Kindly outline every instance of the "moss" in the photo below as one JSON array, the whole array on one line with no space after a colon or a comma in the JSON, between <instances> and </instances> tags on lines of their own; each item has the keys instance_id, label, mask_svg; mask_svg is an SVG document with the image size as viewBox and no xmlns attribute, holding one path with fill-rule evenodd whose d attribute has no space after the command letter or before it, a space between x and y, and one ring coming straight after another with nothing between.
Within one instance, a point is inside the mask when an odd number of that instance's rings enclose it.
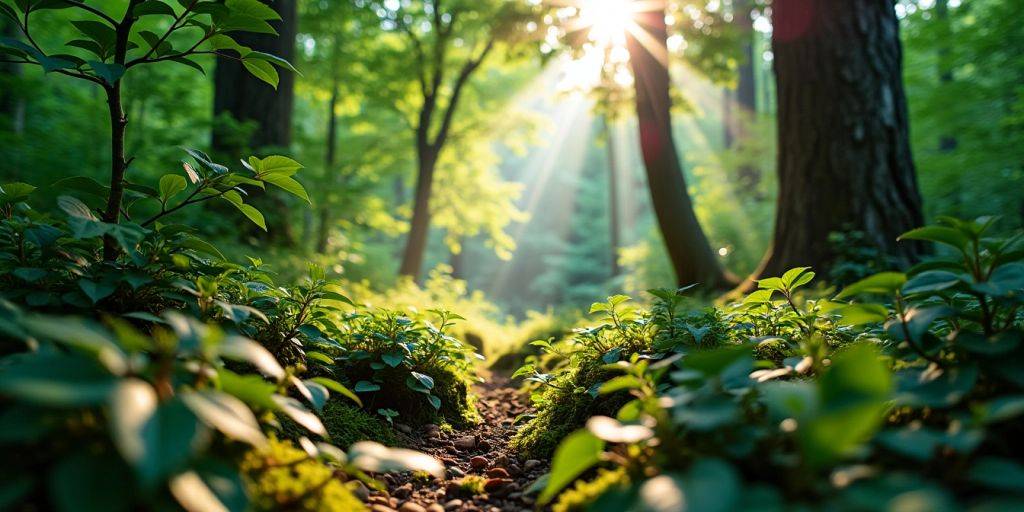
<instances>
[{"instance_id":1,"label":"moss","mask_svg":"<svg viewBox=\"0 0 1024 512\"><path fill-rule=\"evenodd\" d=\"M552 507L552 512L581 512L586 510L602 495L610 490L617 488L626 488L629 484L630 480L625 468L621 467L611 470L600 470L594 479L588 481L578 480L573 487L563 492Z\"/></svg>"},{"instance_id":2,"label":"moss","mask_svg":"<svg viewBox=\"0 0 1024 512\"><path fill-rule=\"evenodd\" d=\"M387 423L368 411L348 405L343 399L328 401L323 410L322 419L333 443L341 447L346 448L357 441L368 440L391 446L396 446L398 442L394 432Z\"/></svg>"},{"instance_id":3,"label":"moss","mask_svg":"<svg viewBox=\"0 0 1024 512\"><path fill-rule=\"evenodd\" d=\"M619 374L604 368L604 363L596 355L590 359L582 361L577 369L570 370L554 383L557 387L549 387L546 391L536 416L521 428L511 442L511 446L524 459L542 459L550 457L561 440L569 434L583 425L589 417L596 415L614 415L622 405L630 400L630 396L624 392L594 397L587 391L597 383L605 381ZM628 353L637 347L624 347L624 352Z\"/></svg>"},{"instance_id":4,"label":"moss","mask_svg":"<svg viewBox=\"0 0 1024 512\"><path fill-rule=\"evenodd\" d=\"M430 376L435 382L431 393L441 400L441 409L434 409L428 401L425 394L411 390L405 383L409 373L405 368L379 370L376 374L382 389L362 396L368 410L381 408L392 409L400 413L395 421L412 426L433 423L437 424L450 423L457 428L465 428L476 424L480 419L475 407L475 397L470 391L470 384L467 377L450 368L441 366L416 370ZM355 381L372 379L374 374L369 368L360 369L356 368L351 379Z\"/></svg>"},{"instance_id":5,"label":"moss","mask_svg":"<svg viewBox=\"0 0 1024 512\"><path fill-rule=\"evenodd\" d=\"M461 479L458 483L459 490L462 495L479 495L484 493L487 479L478 475L467 475Z\"/></svg>"},{"instance_id":6,"label":"moss","mask_svg":"<svg viewBox=\"0 0 1024 512\"><path fill-rule=\"evenodd\" d=\"M266 448L248 451L240 465L250 497L250 509L256 511L269 511L286 510L304 512L361 512L367 510L365 506L334 474L334 470L322 463L310 458L305 452L287 441L271 439Z\"/></svg>"}]
</instances>

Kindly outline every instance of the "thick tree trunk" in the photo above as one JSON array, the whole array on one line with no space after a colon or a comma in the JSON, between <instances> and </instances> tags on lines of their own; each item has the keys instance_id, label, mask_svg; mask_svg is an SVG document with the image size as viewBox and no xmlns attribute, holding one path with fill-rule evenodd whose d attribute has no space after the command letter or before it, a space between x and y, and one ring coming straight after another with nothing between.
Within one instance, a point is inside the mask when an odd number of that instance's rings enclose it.
<instances>
[{"instance_id":1,"label":"thick tree trunk","mask_svg":"<svg viewBox=\"0 0 1024 512\"><path fill-rule=\"evenodd\" d=\"M662 9L637 14L637 21L647 34L642 41L631 34L627 41L631 65L635 76L636 108L639 124L641 148L645 164L652 203L679 285L699 284L707 288L719 289L731 285L733 281L723 270L714 254L693 210L676 147L672 137L670 87L667 45L667 30Z\"/></svg>"},{"instance_id":2,"label":"thick tree trunk","mask_svg":"<svg viewBox=\"0 0 1024 512\"><path fill-rule=\"evenodd\" d=\"M618 252L621 245L621 223L619 199L619 169L617 159L617 155L613 133L609 120L606 116L603 121L603 128L606 145L609 178L608 185L608 205L610 252L610 270L612 278L618 276L621 270L618 261Z\"/></svg>"},{"instance_id":3,"label":"thick tree trunk","mask_svg":"<svg viewBox=\"0 0 1024 512\"><path fill-rule=\"evenodd\" d=\"M214 78L214 117L226 113L239 122L251 121L255 126L250 138L240 142L238 135L222 126L214 126L212 138L213 152L231 162L236 162L248 152L288 151L292 140L291 128L294 102L294 74L282 70L277 90L251 75L238 60L218 56ZM279 34L236 33L232 35L239 44L279 56L289 61L294 61L297 29L297 0L276 0L270 5L281 15L282 20L271 23ZM260 208L268 208L274 211L266 217L270 237L287 245L294 245L294 235L287 217L287 205L279 195L267 194L263 197L253 198Z\"/></svg>"},{"instance_id":4,"label":"thick tree trunk","mask_svg":"<svg viewBox=\"0 0 1024 512\"><path fill-rule=\"evenodd\" d=\"M430 148L422 148L418 149L418 171L413 201L414 205L410 228L400 269L400 275L412 277L415 281L419 279L428 240L430 220L431 219L430 202L437 159L437 152Z\"/></svg>"},{"instance_id":5,"label":"thick tree trunk","mask_svg":"<svg viewBox=\"0 0 1024 512\"><path fill-rule=\"evenodd\" d=\"M762 276L776 276L795 266L811 266L825 271L834 259L828 240L829 233L849 229L864 231L874 247L905 265L918 258L920 246L895 240L902 233L924 222L908 134L908 115L901 74L902 52L893 2L880 0L776 0L773 5L774 21L773 47L778 99L778 166L780 191L773 246L758 272Z\"/></svg>"}]
</instances>

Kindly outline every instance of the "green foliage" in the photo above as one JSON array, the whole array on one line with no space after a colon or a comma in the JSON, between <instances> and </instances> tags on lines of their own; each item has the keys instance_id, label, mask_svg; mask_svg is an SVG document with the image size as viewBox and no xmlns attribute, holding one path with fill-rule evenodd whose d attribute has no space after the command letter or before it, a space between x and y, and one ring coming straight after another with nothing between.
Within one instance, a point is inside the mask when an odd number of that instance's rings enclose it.
<instances>
[{"instance_id":1,"label":"green foliage","mask_svg":"<svg viewBox=\"0 0 1024 512\"><path fill-rule=\"evenodd\" d=\"M670 508L700 510L818 508L885 508L911 496L920 496L930 509L1017 503L1019 487L1002 485L998 471L1019 472L1018 446L1005 435L1017 429L1020 410L1012 405L1020 395L1021 329L1021 234L1007 239L988 235L992 219L969 221L946 218L940 224L911 231L903 237L951 245L959 256L922 263L905 274L892 272L870 276L845 288L831 300L802 299L795 291L811 282L815 274L804 267L758 282L760 289L730 308L726 316L733 337L718 348L699 351L681 344L657 355L636 351L610 366L621 372L598 387L602 395L628 391L632 398L612 417L592 416L585 428L567 438L556 452L573 453L556 459L540 501L549 501L587 470L607 464L629 475L629 486L612 487L591 502L590 510L645 509L656 496L678 495ZM874 302L846 302L852 297L876 298ZM616 299L595 306L597 310L611 309ZM570 491L566 500L578 500Z\"/></svg>"},{"instance_id":2,"label":"green foliage","mask_svg":"<svg viewBox=\"0 0 1024 512\"><path fill-rule=\"evenodd\" d=\"M328 433L335 444L340 447L347 447L359 441L367 440L374 441L389 446L394 446L398 444L394 433L386 422L366 410L353 407L340 400L329 400L324 407L322 419Z\"/></svg>"}]
</instances>

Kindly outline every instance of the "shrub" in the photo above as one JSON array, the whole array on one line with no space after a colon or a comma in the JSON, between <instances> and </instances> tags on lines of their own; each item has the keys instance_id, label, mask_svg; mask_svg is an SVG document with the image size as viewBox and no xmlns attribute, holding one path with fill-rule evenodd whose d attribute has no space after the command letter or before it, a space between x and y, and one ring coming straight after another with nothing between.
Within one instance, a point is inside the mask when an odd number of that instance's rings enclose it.
<instances>
[{"instance_id":1,"label":"shrub","mask_svg":"<svg viewBox=\"0 0 1024 512\"><path fill-rule=\"evenodd\" d=\"M1005 239L987 236L991 219L968 221L944 218L940 224L911 231L902 238L930 241L953 247L956 256L922 263L906 272L882 272L853 283L831 299L802 300L794 292L814 279L813 273L803 267L759 282L760 289L731 309L730 322L748 336L704 352L681 346L655 358L636 352L614 364L622 373L600 386L600 393L629 392L632 398L612 417L597 416L562 442L555 453L552 471L539 501L545 504L592 468L603 466L627 472L631 485L604 491L590 510L645 509L666 495L678 496L686 509L888 509L912 502L930 511L965 508L1013 509L1020 507L1022 489L1014 475L1024 475L1016 433L1020 432L1024 324L1020 314L1024 292L1024 235ZM781 361L755 361L754 350L774 352L783 343L798 355Z\"/></svg>"}]
</instances>

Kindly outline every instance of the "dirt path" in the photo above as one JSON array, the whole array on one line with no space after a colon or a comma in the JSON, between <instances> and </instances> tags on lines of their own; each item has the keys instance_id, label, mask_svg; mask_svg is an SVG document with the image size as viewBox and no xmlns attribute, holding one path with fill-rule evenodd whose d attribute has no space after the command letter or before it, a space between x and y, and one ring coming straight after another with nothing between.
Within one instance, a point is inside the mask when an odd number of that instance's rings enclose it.
<instances>
[{"instance_id":1,"label":"dirt path","mask_svg":"<svg viewBox=\"0 0 1024 512\"><path fill-rule=\"evenodd\" d=\"M410 447L430 454L444 462L448 472L448 480L418 480L407 475L385 475L384 479L390 492L371 495L368 501L373 512L436 512L455 511L516 512L533 510L534 501L522 492L549 468L547 461L518 461L507 445L515 433L512 423L515 417L529 410L528 401L517 393L503 377L495 376L475 388L479 398L477 406L483 421L474 428L446 433L433 424L416 430L404 428ZM459 482L469 480L483 486L484 492L477 494L460 488Z\"/></svg>"}]
</instances>

